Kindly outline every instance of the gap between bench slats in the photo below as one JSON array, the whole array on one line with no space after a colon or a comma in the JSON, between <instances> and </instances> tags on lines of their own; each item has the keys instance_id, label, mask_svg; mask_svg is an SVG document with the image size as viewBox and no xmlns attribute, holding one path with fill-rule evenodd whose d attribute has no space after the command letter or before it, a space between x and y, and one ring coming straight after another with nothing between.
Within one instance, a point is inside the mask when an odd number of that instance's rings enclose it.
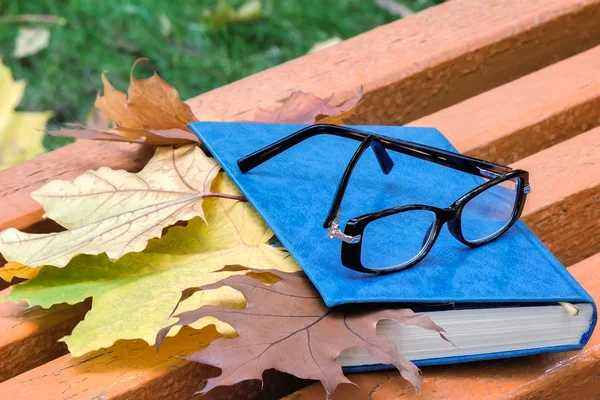
<instances>
[{"instance_id":1,"label":"gap between bench slats","mask_svg":"<svg viewBox=\"0 0 600 400\"><path fill-rule=\"evenodd\" d=\"M434 126L447 136L461 152L476 157L507 165L600 125L600 45L587 51L479 95L410 123L409 126Z\"/></svg>"},{"instance_id":2,"label":"gap between bench slats","mask_svg":"<svg viewBox=\"0 0 600 400\"><path fill-rule=\"evenodd\" d=\"M156 393L154 397L158 399L170 399L176 397L181 393L188 395L194 391L200 376L207 373L202 366L188 364L172 358L158 360L149 356L155 354L154 350L136 341L125 341L107 350L98 352L84 358L73 360L67 355L14 378L0 385L0 394L4 393L24 399L40 390L55 390L84 399L91 399L101 394L107 399L133 399L141 393ZM579 187L600 187L600 164L588 162L598 158L598 149L587 153L579 151L580 147L594 149L593 144L598 142L599 128L552 147L525 160L522 163L531 166L531 184L534 189L530 195L531 203L525 211L524 218L535 225L537 213L549 206L555 205L560 208L565 198L578 195ZM562 172L566 168L581 178L572 186L564 182L565 176ZM545 240L550 242L559 240L561 232L555 231L555 237L550 230ZM87 378L85 382L71 388L68 384L70 381ZM254 387L249 383L237 393L237 398L242 398L243 390ZM572 220L585 219L585 216L571 214ZM548 166L544 160L549 157L557 161ZM169 385L177 381L176 394L173 393L174 387ZM573 209L575 213L586 212L582 209ZM540 201L536 200L537 195L542 196ZM35 378L35 382L23 383ZM577 230L579 226L572 226L571 229ZM79 391L87 389L85 394ZM551 177L546 180L545 174Z\"/></svg>"},{"instance_id":3,"label":"gap between bench slats","mask_svg":"<svg viewBox=\"0 0 600 400\"><path fill-rule=\"evenodd\" d=\"M252 120L257 106L271 108L295 90L303 90L326 98L334 92L336 101L347 99L362 85L369 96L353 122L382 124L409 122L600 44L600 0L489 0L484 3L470 0L453 0L405 19L392 23L351 39L335 47L311 54L194 98L188 102L200 118L223 120ZM96 169L102 165L134 171L140 169L148 159L149 152L140 152L138 145L79 142L44 155L13 168L0 172L0 195L3 199L3 206L0 210L0 230L9 227L25 228L41 220L42 210L29 196L30 192L52 179L72 179L87 169ZM540 148L547 147L550 142L541 141Z\"/></svg>"},{"instance_id":4,"label":"gap between bench slats","mask_svg":"<svg viewBox=\"0 0 600 400\"><path fill-rule=\"evenodd\" d=\"M340 387L333 397L334 400L351 399L394 400L400 398L408 400L436 400L462 398L485 400L499 399L508 400L542 399L546 400L589 399L597 399L600 392L600 382L597 378L600 373L600 331L596 330L584 349L577 352L553 353L514 359L499 360L426 368L424 374L427 380L422 387L422 395L418 396L410 386L396 372L388 371L351 375L350 379L358 385L360 389L345 385ZM597 268L600 264L600 254L597 254L569 268L569 272L577 279L594 299L596 303L600 303L600 281ZM314 384L286 397L287 400L319 400L324 398L324 392L319 385Z\"/></svg>"}]
</instances>

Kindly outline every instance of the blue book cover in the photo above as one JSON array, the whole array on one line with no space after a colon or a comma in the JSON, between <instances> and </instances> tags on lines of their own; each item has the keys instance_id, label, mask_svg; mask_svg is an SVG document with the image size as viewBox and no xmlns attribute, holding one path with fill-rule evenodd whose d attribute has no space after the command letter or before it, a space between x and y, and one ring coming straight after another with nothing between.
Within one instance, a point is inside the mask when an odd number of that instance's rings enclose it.
<instances>
[{"instance_id":1,"label":"blue book cover","mask_svg":"<svg viewBox=\"0 0 600 400\"><path fill-rule=\"evenodd\" d=\"M523 222L519 221L498 240L477 248L469 248L454 239L445 226L427 257L415 266L399 272L383 275L371 275L353 271L340 264L341 241L329 239L323 226L341 177L359 142L330 135L317 135L295 146L244 174L238 170L237 160L304 127L304 125L198 122L189 125L251 203L312 281L329 307L351 303L407 303L433 304L448 303L489 307L540 305L563 302L591 304L593 310L589 326L577 344L545 347L517 352L501 352L477 356L432 359L418 364L422 365L529 354L545 351L571 350L581 348L589 338L596 320L596 310L593 300ZM390 151L395 166L389 175L383 175L373 154L367 153L361 158L352 175L342 204L341 227L350 218L400 205L419 204L447 207L462 195L480 184L482 178ZM411 141L455 152L456 150L438 130L430 128L375 126L360 126L361 130ZM385 246L402 246L402 236L393 232L378 232L387 240L376 252L362 257L385 258Z\"/></svg>"}]
</instances>

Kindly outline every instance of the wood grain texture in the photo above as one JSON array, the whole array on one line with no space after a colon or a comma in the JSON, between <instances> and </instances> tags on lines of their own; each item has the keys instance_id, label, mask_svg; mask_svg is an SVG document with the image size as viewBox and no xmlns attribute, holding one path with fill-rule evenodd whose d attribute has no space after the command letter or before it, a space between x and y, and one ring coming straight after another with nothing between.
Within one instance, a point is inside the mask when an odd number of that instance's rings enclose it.
<instances>
[{"instance_id":1,"label":"wood grain texture","mask_svg":"<svg viewBox=\"0 0 600 400\"><path fill-rule=\"evenodd\" d=\"M92 303L88 301L74 306L59 305L46 310L37 307L26 309L24 304L20 306L6 302L0 304L0 382L43 364L60 356L67 352L66 344L57 341L72 331L76 324L82 320Z\"/></svg>"},{"instance_id":2,"label":"wood grain texture","mask_svg":"<svg viewBox=\"0 0 600 400\"><path fill-rule=\"evenodd\" d=\"M600 331L596 330L584 350L576 352L553 353L514 359L500 360L436 367L424 368L423 373L427 380L422 386L422 395L417 395L412 387L395 372L389 371L351 375L350 378L359 388L348 385L340 386L332 399L361 399L382 400L409 399L420 400L461 399L484 400L498 399L509 400L576 400L597 399L600 392ZM597 270L600 265L600 253L589 258L569 268L572 275L580 282L597 303L600 302L600 275ZM314 384L286 397L287 400L319 400L324 398L324 392L320 384Z\"/></svg>"},{"instance_id":3,"label":"wood grain texture","mask_svg":"<svg viewBox=\"0 0 600 400\"><path fill-rule=\"evenodd\" d=\"M530 180L532 188L523 218L548 247L554 247L554 254L560 259L567 260L581 254L587 254L598 247L597 234L599 227L589 210L598 210L598 197L590 197L590 188L598 190L600 182L600 140L600 127L516 163L514 167L525 167L531 172ZM41 387L57 387L55 399L64 399L70 394L82 399L90 399L102 395L105 400L138 398L138 393L156 393L157 398L176 398L179 394L187 396L196 390L199 381L213 370L197 365L191 366L174 358L157 359L153 349L140 342L123 341L107 350L97 352L81 360L75 360L65 356L19 376L0 385L0 398L3 393L25 399L32 398ZM249 383L236 393L237 398L253 398L257 389ZM87 377L86 381L70 390L64 381L81 380ZM580 237L586 240L568 241L568 245L563 245L565 237ZM5 367L15 365L0 352L0 359L5 358ZM572 198L577 199L577 204L583 204L588 206L569 207ZM564 223L560 226L553 225L552 218L558 218ZM52 315L45 322L49 325L55 324ZM24 383L36 376L36 383ZM9 330L5 335L9 338L14 336ZM113 383L124 381L122 388L118 385ZM268 382L276 388L281 388L274 382ZM242 396L245 390L248 397ZM125 369L128 375L122 375ZM176 381L176 386L169 386ZM219 396L217 391L212 396Z\"/></svg>"},{"instance_id":4,"label":"wood grain texture","mask_svg":"<svg viewBox=\"0 0 600 400\"><path fill-rule=\"evenodd\" d=\"M600 127L514 163L512 166L530 171L530 179L532 191L528 197L523 219L532 230L560 260L565 265L571 265L600 251Z\"/></svg>"},{"instance_id":5,"label":"wood grain texture","mask_svg":"<svg viewBox=\"0 0 600 400\"><path fill-rule=\"evenodd\" d=\"M218 334L212 325L202 331L184 330L177 337L177 345L170 337L162 344L159 357L154 348L139 340L120 341L108 350L96 352L80 358L74 359L67 355L34 369L28 371L0 384L0 399L39 400L41 392L45 400L87 399L91 400L126 399L181 400L190 399L199 388L203 380L219 373L217 368L183 361L180 357L206 345L208 337L214 337ZM206 400L280 398L284 395L305 386L307 382L284 374L269 372L270 378L263 389L258 381L246 381L229 388L219 388L200 398Z\"/></svg>"},{"instance_id":6,"label":"wood grain texture","mask_svg":"<svg viewBox=\"0 0 600 400\"><path fill-rule=\"evenodd\" d=\"M600 125L600 45L592 49L479 95L410 123L411 126L433 126L443 132L462 153L507 165Z\"/></svg>"},{"instance_id":7,"label":"wood grain texture","mask_svg":"<svg viewBox=\"0 0 600 400\"><path fill-rule=\"evenodd\" d=\"M349 98L362 86L369 95L358 111L354 123L392 124L409 122L600 44L600 0L488 0L484 5L477 0L454 0L351 39L335 47L311 54L194 98L188 102L199 119L214 120L252 120L257 107L271 108L295 90L304 90L325 98L335 92L334 99L340 102ZM79 142L15 167L0 172L0 195L3 199L3 206L0 210L0 230L12 226L22 229L41 221L42 211L39 205L28 196L31 191L54 178L71 179L85 171L103 165L118 169L139 170L150 156L131 145Z\"/></svg>"}]
</instances>

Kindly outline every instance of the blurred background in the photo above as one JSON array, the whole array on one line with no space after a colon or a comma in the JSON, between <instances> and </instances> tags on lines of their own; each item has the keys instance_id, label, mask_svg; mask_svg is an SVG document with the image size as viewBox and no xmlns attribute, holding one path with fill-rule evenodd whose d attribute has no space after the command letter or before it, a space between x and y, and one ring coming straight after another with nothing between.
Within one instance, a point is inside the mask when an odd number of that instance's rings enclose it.
<instances>
[{"instance_id":1,"label":"blurred background","mask_svg":"<svg viewBox=\"0 0 600 400\"><path fill-rule=\"evenodd\" d=\"M53 129L66 122L86 123L101 83L101 72L108 71L111 82L120 90L126 91L131 64L138 58L147 57L152 61L140 64L135 76L149 76L154 69L168 82L178 89L182 98L186 99L326 46L356 35L441 2L437 0L198 0L175 1L145 0L134 1L112 0L0 0L0 58L16 80L24 80L25 88L17 107L18 111L51 111L48 128ZM52 149L65 144L69 139L46 137L42 138L45 149ZM7 90L0 80L0 109ZM0 152L3 139L0 131Z\"/></svg>"}]
</instances>

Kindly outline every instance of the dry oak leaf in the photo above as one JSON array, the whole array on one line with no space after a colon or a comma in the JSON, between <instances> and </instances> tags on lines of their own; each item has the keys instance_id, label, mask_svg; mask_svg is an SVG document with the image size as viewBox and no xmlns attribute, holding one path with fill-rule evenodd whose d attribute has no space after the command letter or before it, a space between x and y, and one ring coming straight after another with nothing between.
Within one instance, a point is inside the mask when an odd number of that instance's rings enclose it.
<instances>
[{"instance_id":1,"label":"dry oak leaf","mask_svg":"<svg viewBox=\"0 0 600 400\"><path fill-rule=\"evenodd\" d=\"M395 345L384 336L376 333L377 322L384 319L391 319L404 326L413 325L436 331L443 337L444 331L427 316L414 314L411 310L396 308L350 307L327 308L315 288L303 273L284 274L268 271L283 278L269 287L247 275L235 275L200 289L211 290L228 286L241 292L246 297L247 305L243 310L209 305L179 314L177 323L162 329L157 336L157 347L174 326L190 326L200 319L210 316L230 325L237 331L239 337L217 339L205 349L187 356L189 360L219 367L222 371L220 376L209 379L200 393L205 393L218 386L229 386L245 380L262 378L263 371L273 368L306 379L321 380L329 399L339 383L351 383L344 375L336 359L345 349L356 348L364 349L374 359L382 363L395 365L403 377L413 384L418 391L422 379L418 367L400 355Z\"/></svg>"},{"instance_id":2,"label":"dry oak leaf","mask_svg":"<svg viewBox=\"0 0 600 400\"><path fill-rule=\"evenodd\" d=\"M344 119L352 115L362 98L362 91L360 92L340 106L335 106L331 105L332 98L323 99L306 92L300 91L295 91L288 97L280 101L282 105L276 109L268 110L260 108L256 111L255 118L256 122L299 124L312 124L316 122L322 123L341 124Z\"/></svg>"},{"instance_id":3,"label":"dry oak leaf","mask_svg":"<svg viewBox=\"0 0 600 400\"><path fill-rule=\"evenodd\" d=\"M106 252L109 258L116 259L127 253L142 251L150 238L160 237L162 229L179 221L186 221L198 216L204 218L202 203L205 198L221 194L210 192L210 186L220 168L214 159L206 156L196 145L188 145L175 149L168 147L158 147L155 154L142 171L135 174L103 167L96 171L88 171L71 182L60 180L53 181L32 193L32 197L42 205L46 216L68 229L62 232L45 234L33 234L21 232L12 227L0 233L0 251L7 261L15 261L30 267L49 265L63 267L77 254L98 254ZM225 195L237 199L242 197Z\"/></svg>"},{"instance_id":4,"label":"dry oak leaf","mask_svg":"<svg viewBox=\"0 0 600 400\"><path fill-rule=\"evenodd\" d=\"M92 296L92 308L69 336L64 338L71 354L76 357L101 348L107 348L120 339L141 339L152 345L159 330L164 327L180 300L182 292L190 287L209 284L244 271L226 270L224 266L236 264L248 265L256 269L274 269L290 272L299 271L298 267L289 253L274 248L267 243L274 234L248 202L215 197L204 200L203 206L207 224L199 218L192 219L185 227L173 226L162 238L151 240L143 252L127 254L113 263L104 255L93 256L83 255L74 258L65 268L43 267L36 278L24 284L14 286L7 299L13 302L25 301L30 305L46 308L59 303L75 304ZM245 301L241 294L228 287L202 297L201 304L222 304L231 307L244 307ZM238 196L238 190L225 174L220 173L214 181L211 190ZM195 328L215 324L222 335L231 335L235 332L227 325L208 318Z\"/></svg>"}]
</instances>

